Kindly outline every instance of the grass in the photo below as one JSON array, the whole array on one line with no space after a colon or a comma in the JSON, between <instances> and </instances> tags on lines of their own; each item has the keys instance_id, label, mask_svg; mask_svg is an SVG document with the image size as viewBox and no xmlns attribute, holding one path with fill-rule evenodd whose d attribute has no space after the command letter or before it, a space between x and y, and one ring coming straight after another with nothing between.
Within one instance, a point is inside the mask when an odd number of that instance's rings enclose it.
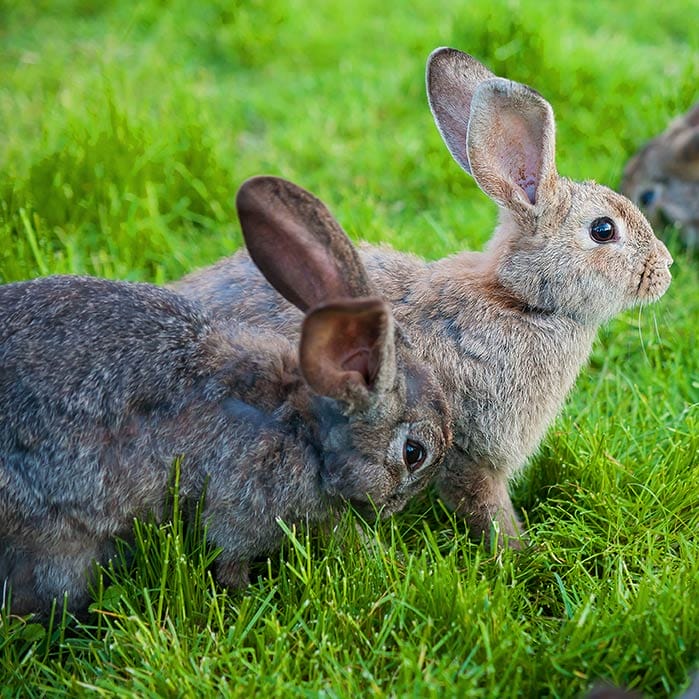
<instances>
[{"instance_id":1,"label":"grass","mask_svg":"<svg viewBox=\"0 0 699 699\"><path fill-rule=\"evenodd\" d=\"M626 158L695 99L699 57L696 0L568 3L526 0L394 4L258 0L202 2L0 1L0 283L63 271L163 282L233 251L241 243L232 203L237 186L248 176L265 172L286 176L323 197L354 239L381 241L434 258L483 244L493 228L495 209L451 160L431 120L423 91L424 61L431 48L447 44L472 52L497 72L533 85L552 102L558 118L558 165L562 174L617 185ZM650 696L666 696L681 689L699 663L699 352L699 262L665 230L675 259L673 284L660 304L625 314L604 329L564 411L513 492L532 533L528 551L499 553L467 539L465 529L430 496L370 532L369 543L356 534L349 516L341 537L290 531L280 557L259 564L257 580L245 593L228 595L213 584L205 566L213 554L180 520L159 527L141 523L132 562L103 572L89 620L56 619L48 629L14 617L0 619L0 696L251 696L577 696L599 678L630 685Z\"/></svg>"}]
</instances>

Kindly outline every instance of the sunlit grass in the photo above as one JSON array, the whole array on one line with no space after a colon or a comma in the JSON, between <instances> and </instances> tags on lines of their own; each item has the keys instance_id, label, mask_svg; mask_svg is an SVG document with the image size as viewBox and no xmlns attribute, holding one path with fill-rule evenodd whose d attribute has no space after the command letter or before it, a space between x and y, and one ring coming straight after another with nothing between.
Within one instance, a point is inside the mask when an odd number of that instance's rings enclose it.
<instances>
[{"instance_id":1,"label":"sunlit grass","mask_svg":"<svg viewBox=\"0 0 699 699\"><path fill-rule=\"evenodd\" d=\"M286 176L323 197L353 238L384 242L433 258L482 245L491 233L496 209L450 158L432 122L423 90L424 61L434 47L447 44L472 52L499 73L531 84L552 102L558 118L558 163L561 174L617 185L626 157L696 98L699 39L694 2L562 3L515 0L399 4L272 1L135 3L82 0L28 3L0 1L0 283L63 271L163 282L233 251L241 243L232 200L245 177L265 172ZM178 516L172 524L139 523L129 558L98 577L92 615L80 623L58 618L48 629L21 619L0 619L0 697L99 694L106 696L577 696L599 676L663 697L683 686L699 663L699 351L699 257L683 251L672 231L666 231L675 260L672 288L657 305L627 313L605 327L563 413L512 493L530 527L531 545L525 552L498 552L468 539L465 528L429 496L360 537L349 515L336 533L289 532L280 556L256 563L254 584L243 593L227 593L215 585L207 566L214 554Z\"/></svg>"}]
</instances>

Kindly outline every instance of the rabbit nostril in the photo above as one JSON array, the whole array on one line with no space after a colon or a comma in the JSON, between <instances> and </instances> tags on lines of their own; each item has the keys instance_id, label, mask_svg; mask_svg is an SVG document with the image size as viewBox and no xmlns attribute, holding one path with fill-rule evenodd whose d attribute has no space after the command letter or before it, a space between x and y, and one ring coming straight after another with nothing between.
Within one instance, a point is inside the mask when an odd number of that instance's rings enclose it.
<instances>
[{"instance_id":1,"label":"rabbit nostril","mask_svg":"<svg viewBox=\"0 0 699 699\"><path fill-rule=\"evenodd\" d=\"M646 207L650 205L655 199L655 190L644 190L639 197L639 201L641 206Z\"/></svg>"}]
</instances>

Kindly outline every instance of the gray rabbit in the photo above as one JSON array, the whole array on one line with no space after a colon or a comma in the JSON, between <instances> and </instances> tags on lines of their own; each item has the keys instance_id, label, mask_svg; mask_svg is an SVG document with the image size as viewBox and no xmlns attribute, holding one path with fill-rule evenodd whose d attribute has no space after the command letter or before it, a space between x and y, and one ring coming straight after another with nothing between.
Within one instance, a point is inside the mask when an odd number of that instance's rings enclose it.
<instances>
[{"instance_id":1,"label":"gray rabbit","mask_svg":"<svg viewBox=\"0 0 699 699\"><path fill-rule=\"evenodd\" d=\"M621 191L643 209L653 225L676 224L680 229L682 237L688 247L699 247L699 101L684 114L673 120L663 132L644 145L625 165L621 186Z\"/></svg>"},{"instance_id":2,"label":"gray rabbit","mask_svg":"<svg viewBox=\"0 0 699 699\"><path fill-rule=\"evenodd\" d=\"M607 685L597 685L585 695L585 699L642 699L641 695L635 691ZM675 699L699 699L699 675L695 675L692 682L685 692L675 697Z\"/></svg>"},{"instance_id":3,"label":"gray rabbit","mask_svg":"<svg viewBox=\"0 0 699 699\"><path fill-rule=\"evenodd\" d=\"M508 493L508 482L534 453L588 357L598 327L624 309L656 300L668 289L672 259L639 210L627 198L593 182L576 183L558 175L555 166L555 128L552 108L541 95L524 85L497 77L472 57L452 48L435 49L427 64L427 94L436 123L453 157L498 206L501 220L485 252L464 252L432 263L382 247L363 246L361 253L373 284L392 305L396 317L410 335L419 356L434 369L451 405L454 422L454 442L437 474L437 489L446 503L466 518L473 536L488 535L494 521L517 547L520 527ZM274 294L244 251L174 283L178 292L199 300L219 318L247 318L296 338L299 312ZM261 217L279 191L273 177L259 183Z\"/></svg>"},{"instance_id":4,"label":"gray rabbit","mask_svg":"<svg viewBox=\"0 0 699 699\"><path fill-rule=\"evenodd\" d=\"M104 562L112 555L115 536L128 536L134 517L162 516L174 459L181 457L181 496L198 499L205 492L203 517L211 544L221 547L214 574L225 586L245 585L249 558L272 551L282 540L279 518L290 524L331 519L348 500L366 516L393 513L430 481L450 441L450 417L444 396L428 366L412 358L413 351L384 301L376 297L354 248L327 211L304 191L285 184L264 208L255 181L242 185L236 202L249 251L273 286L305 314L298 339L292 342L272 331L213 319L198 305L169 290L150 285L71 276L50 277L0 286L0 590L10 591L12 612L47 612L53 599L67 594L70 609L83 610L88 600L88 583L93 561Z\"/></svg>"}]
</instances>

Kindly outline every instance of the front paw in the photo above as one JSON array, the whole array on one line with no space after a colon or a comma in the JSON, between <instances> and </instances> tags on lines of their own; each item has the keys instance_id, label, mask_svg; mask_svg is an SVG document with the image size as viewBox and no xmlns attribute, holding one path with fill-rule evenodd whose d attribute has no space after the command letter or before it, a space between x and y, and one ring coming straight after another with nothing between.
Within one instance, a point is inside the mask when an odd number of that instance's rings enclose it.
<instances>
[{"instance_id":1,"label":"front paw","mask_svg":"<svg viewBox=\"0 0 699 699\"><path fill-rule=\"evenodd\" d=\"M526 535L510 499L507 487L507 481L491 469L484 469L471 468L460 474L460 478L445 480L437 485L440 495L455 513L463 517L469 528L469 536L476 540L483 540L494 548L500 550L504 548L521 549L526 546Z\"/></svg>"},{"instance_id":2,"label":"front paw","mask_svg":"<svg viewBox=\"0 0 699 699\"><path fill-rule=\"evenodd\" d=\"M520 520L517 516L514 511L506 513L498 510L489 522L488 536L486 538L492 549L500 551L505 548L516 550L523 550L528 544L528 536Z\"/></svg>"},{"instance_id":3,"label":"front paw","mask_svg":"<svg viewBox=\"0 0 699 699\"><path fill-rule=\"evenodd\" d=\"M214 576L217 582L225 587L233 589L241 589L247 587L250 581L249 574L249 561L237 561L224 559L220 559L215 563L214 572Z\"/></svg>"}]
</instances>

